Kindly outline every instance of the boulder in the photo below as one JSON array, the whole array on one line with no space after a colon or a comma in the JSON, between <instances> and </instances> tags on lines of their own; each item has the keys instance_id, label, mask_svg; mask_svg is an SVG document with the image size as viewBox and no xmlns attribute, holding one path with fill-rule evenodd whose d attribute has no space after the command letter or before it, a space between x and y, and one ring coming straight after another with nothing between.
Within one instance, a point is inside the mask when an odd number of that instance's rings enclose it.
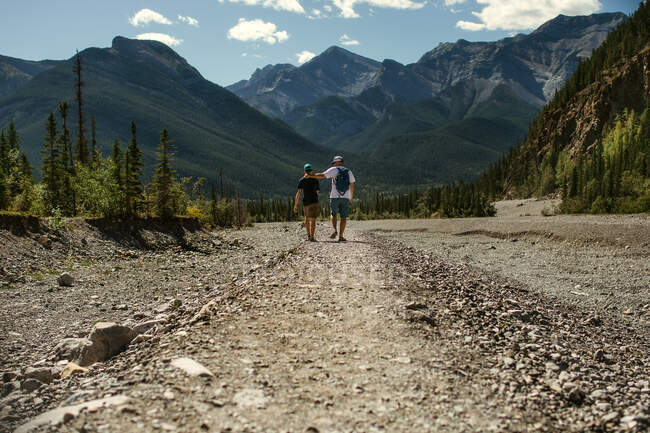
<instances>
[{"instance_id":1,"label":"boulder","mask_svg":"<svg viewBox=\"0 0 650 433\"><path fill-rule=\"evenodd\" d=\"M55 377L55 373L53 372L52 368L48 367L28 367L23 375L25 379L26 378L32 378L37 380L43 383L48 384L52 382Z\"/></svg>"},{"instance_id":2,"label":"boulder","mask_svg":"<svg viewBox=\"0 0 650 433\"><path fill-rule=\"evenodd\" d=\"M117 354L127 347L137 334L134 330L128 327L111 322L99 322L94 327L89 336L89 339L92 343L103 356L97 360L102 361L111 357ZM78 364L83 366L85 364Z\"/></svg>"},{"instance_id":3,"label":"boulder","mask_svg":"<svg viewBox=\"0 0 650 433\"><path fill-rule=\"evenodd\" d=\"M65 272L64 271L57 279L59 286L71 287L74 283L74 279L69 273Z\"/></svg>"},{"instance_id":4,"label":"boulder","mask_svg":"<svg viewBox=\"0 0 650 433\"><path fill-rule=\"evenodd\" d=\"M81 366L87 366L102 360L106 357L105 347L101 345L96 345L90 340L86 338L65 338L53 349L54 353L54 361L64 360L73 361Z\"/></svg>"},{"instance_id":5,"label":"boulder","mask_svg":"<svg viewBox=\"0 0 650 433\"><path fill-rule=\"evenodd\" d=\"M30 378L21 382L21 390L27 393L33 392L39 388L44 384L36 379Z\"/></svg>"}]
</instances>

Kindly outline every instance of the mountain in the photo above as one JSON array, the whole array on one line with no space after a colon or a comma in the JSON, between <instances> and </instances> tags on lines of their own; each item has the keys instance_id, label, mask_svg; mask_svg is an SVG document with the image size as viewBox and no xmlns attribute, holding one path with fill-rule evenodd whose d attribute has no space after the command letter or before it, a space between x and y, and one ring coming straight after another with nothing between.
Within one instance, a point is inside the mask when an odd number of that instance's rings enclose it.
<instances>
[{"instance_id":1,"label":"mountain","mask_svg":"<svg viewBox=\"0 0 650 433\"><path fill-rule=\"evenodd\" d=\"M581 64L531 124L526 140L509 151L507 156L489 168L474 184L476 191L497 199L504 197L521 198L551 195L562 198L561 210L565 212L618 213L650 212L650 26L650 3L642 2L636 12L620 26L614 30L588 60Z\"/></svg>"},{"instance_id":2,"label":"mountain","mask_svg":"<svg viewBox=\"0 0 650 433\"><path fill-rule=\"evenodd\" d=\"M155 161L155 151L161 130L166 127L178 149L175 165L181 175L203 176L216 182L218 168L223 169L224 177L236 181L246 196L257 196L258 191L268 195L287 192L293 188L305 161L310 161L318 166L326 165L331 152L322 149L296 133L280 121L268 117L249 106L234 94L204 79L200 73L170 48L160 42L132 40L116 36L110 48L89 48L80 53L82 59L87 137L90 136L90 116L96 116L98 140L105 155L109 153L114 138L118 138L124 146L130 138L130 121L135 121L146 166L151 169ZM59 101L69 101L71 105L69 121L74 139L76 135L73 58L52 65L36 74L22 87L0 100L0 125L6 125L12 116L22 140L21 146L34 166L39 167L46 118L51 111L55 111Z\"/></svg>"},{"instance_id":3,"label":"mountain","mask_svg":"<svg viewBox=\"0 0 650 433\"><path fill-rule=\"evenodd\" d=\"M41 72L55 66L61 62L51 60L37 61L29 61L0 55L0 99L17 90Z\"/></svg>"},{"instance_id":4,"label":"mountain","mask_svg":"<svg viewBox=\"0 0 650 433\"><path fill-rule=\"evenodd\" d=\"M377 157L430 168L429 178L441 182L471 179L525 134L529 123L543 105L565 81L581 60L587 57L626 16L618 13L574 17L558 16L528 35L519 35L494 42L471 42L460 40L455 43L443 43L425 54L414 64L404 65L389 59L379 63L334 46L300 67L285 65L269 66L255 72L251 78L227 87L253 106L288 123L302 135L337 151L367 153ZM499 131L496 135L466 133L469 129ZM463 158L472 154L473 163L464 165Z\"/></svg>"}]
</instances>

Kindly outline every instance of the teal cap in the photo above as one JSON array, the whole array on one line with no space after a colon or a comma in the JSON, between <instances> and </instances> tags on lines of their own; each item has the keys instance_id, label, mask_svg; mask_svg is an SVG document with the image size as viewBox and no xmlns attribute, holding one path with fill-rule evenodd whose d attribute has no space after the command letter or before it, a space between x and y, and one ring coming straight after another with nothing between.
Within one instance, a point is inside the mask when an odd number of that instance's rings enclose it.
<instances>
[{"instance_id":1,"label":"teal cap","mask_svg":"<svg viewBox=\"0 0 650 433\"><path fill-rule=\"evenodd\" d=\"M312 170L312 165L308 163L304 165L304 171L312 171L313 169Z\"/></svg>"}]
</instances>

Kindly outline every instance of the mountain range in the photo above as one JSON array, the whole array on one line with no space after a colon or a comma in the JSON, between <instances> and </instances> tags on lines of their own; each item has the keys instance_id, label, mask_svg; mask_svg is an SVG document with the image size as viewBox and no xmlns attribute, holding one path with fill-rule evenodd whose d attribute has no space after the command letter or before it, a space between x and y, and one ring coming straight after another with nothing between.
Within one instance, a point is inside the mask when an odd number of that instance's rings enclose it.
<instances>
[{"instance_id":1,"label":"mountain range","mask_svg":"<svg viewBox=\"0 0 650 433\"><path fill-rule=\"evenodd\" d=\"M87 125L92 114L97 118L97 138L105 155L116 137L125 145L130 138L129 121L135 121L146 165L152 169L161 128L167 128L178 149L175 165L181 175L202 176L216 182L219 167L247 196L285 194L292 191L305 161L324 168L335 151L345 152L346 159L367 187L366 192L473 178L517 141L541 106L584 57L603 40L607 32L625 19L623 14L598 14L585 17L557 17L532 33L494 42L441 44L413 64L405 66L389 59L379 63L334 46L302 66L276 65L256 71L250 80L237 83L225 89L207 80L184 59L163 43L115 37L110 48L89 48L81 52ZM13 118L32 166L39 166L46 118L62 100L73 104L69 122L74 127L74 57L64 61L28 61L0 56L0 128Z\"/></svg>"},{"instance_id":2,"label":"mountain range","mask_svg":"<svg viewBox=\"0 0 650 433\"><path fill-rule=\"evenodd\" d=\"M494 42L469 42L461 39L455 43L443 43L423 55L415 64L403 65L390 59L380 62L357 55L338 47L332 47L302 66L270 65L256 71L250 78L227 87L254 107L291 125L301 134L324 146L343 152L353 151L413 166L428 172L433 181L446 181L472 178L511 147L526 131L531 120L577 67L626 17L621 12L571 17L560 15L527 35L519 35Z\"/></svg>"}]
</instances>

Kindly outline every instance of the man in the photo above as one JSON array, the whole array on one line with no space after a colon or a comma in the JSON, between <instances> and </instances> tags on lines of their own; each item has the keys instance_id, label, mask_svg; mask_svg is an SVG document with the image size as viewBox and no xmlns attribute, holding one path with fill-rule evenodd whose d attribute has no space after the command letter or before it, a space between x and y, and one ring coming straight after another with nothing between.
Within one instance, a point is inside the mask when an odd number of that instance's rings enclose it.
<instances>
[{"instance_id":1,"label":"man","mask_svg":"<svg viewBox=\"0 0 650 433\"><path fill-rule=\"evenodd\" d=\"M295 198L294 208L294 212L298 213L298 203L302 191L303 195L303 209L305 217L305 226L307 233L308 241L316 242L315 237L316 219L320 213L320 206L318 196L320 191L318 179L308 177L312 174L313 170L311 164L308 163L304 165L304 177L299 181L298 188Z\"/></svg>"},{"instance_id":2,"label":"man","mask_svg":"<svg viewBox=\"0 0 650 433\"><path fill-rule=\"evenodd\" d=\"M355 178L352 172L344 166L344 157L336 155L332 161L332 166L324 172L310 176L316 178L327 178L331 179L330 205L331 215L331 222L334 230L329 238L334 239L338 236L338 242L345 242L344 232L354 194ZM337 231L337 216L340 215L340 227Z\"/></svg>"}]
</instances>

